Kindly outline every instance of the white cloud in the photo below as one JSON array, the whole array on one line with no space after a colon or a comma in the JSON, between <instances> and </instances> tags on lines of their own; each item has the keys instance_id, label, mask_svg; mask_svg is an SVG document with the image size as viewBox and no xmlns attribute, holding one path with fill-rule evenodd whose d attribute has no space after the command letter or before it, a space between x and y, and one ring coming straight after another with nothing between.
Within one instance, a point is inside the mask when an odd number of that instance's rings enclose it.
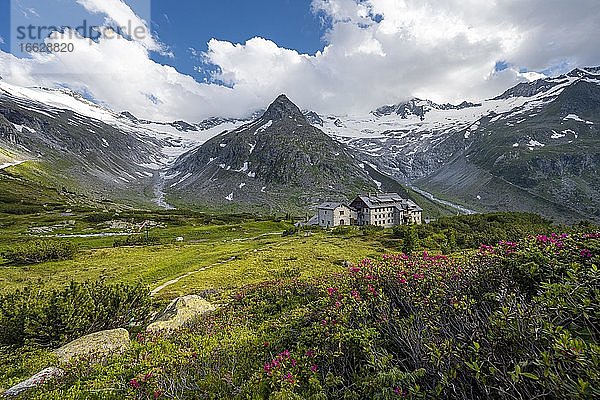
<instances>
[{"instance_id":1,"label":"white cloud","mask_svg":"<svg viewBox=\"0 0 600 400\"><path fill-rule=\"evenodd\" d=\"M0 37L0 44L4 44L5 42L4 38L1 36Z\"/></svg>"},{"instance_id":2,"label":"white cloud","mask_svg":"<svg viewBox=\"0 0 600 400\"><path fill-rule=\"evenodd\" d=\"M31 60L20 60L0 52L0 75L15 83L52 86L65 83L76 89L85 89L99 100L120 111L128 110L143 118L198 120L210 116L232 116L246 114L256 108L264 107L280 93L286 93L302 107L328 113L365 112L379 106L416 96L441 101L477 100L497 95L516 83L541 77L536 72L561 64L558 73L576 66L600 64L600 47L589 45L600 33L600 13L596 0L575 0L567 3L559 0L531 0L524 2L501 0L490 2L474 0L313 0L312 8L329 26L322 51L308 55L280 47L274 42L260 38L253 38L242 44L212 39L203 60L219 68L213 76L215 82L224 82L230 87L195 82L192 78L151 60L148 53L162 46L149 35L150 41L102 40L98 43L88 43L82 38L73 39L78 49L75 53L38 56ZM90 11L102 13L118 24L132 16L131 8L123 9L121 0L77 0ZM498 61L506 62L508 69L494 71Z\"/></svg>"},{"instance_id":3,"label":"white cloud","mask_svg":"<svg viewBox=\"0 0 600 400\"><path fill-rule=\"evenodd\" d=\"M239 93L252 86L288 93L303 106L331 112L364 111L380 105L416 96L442 101L478 100L496 95L517 82L539 78L541 74L520 72L524 70L541 71L560 63L564 65L562 72L575 66L600 63L600 48L589 46L589 40L600 35L600 15L596 0L579 0L567 3L555 0L531 0L524 2L505 0L486 2L474 0L313 0L312 7L331 26L326 35L327 45L323 51L309 57L262 43L258 52L257 40L253 39L244 46L212 41L206 59L222 68L218 78L224 79ZM502 71L495 71L498 61L505 61L510 67Z\"/></svg>"},{"instance_id":4,"label":"white cloud","mask_svg":"<svg viewBox=\"0 0 600 400\"><path fill-rule=\"evenodd\" d=\"M148 50L155 51L163 51L164 46L155 40L152 35L149 26L149 22L142 19L122 0L75 0L91 13L105 14L107 17L107 22L114 22L118 27L125 28L125 34L135 40L143 44Z\"/></svg>"}]
</instances>

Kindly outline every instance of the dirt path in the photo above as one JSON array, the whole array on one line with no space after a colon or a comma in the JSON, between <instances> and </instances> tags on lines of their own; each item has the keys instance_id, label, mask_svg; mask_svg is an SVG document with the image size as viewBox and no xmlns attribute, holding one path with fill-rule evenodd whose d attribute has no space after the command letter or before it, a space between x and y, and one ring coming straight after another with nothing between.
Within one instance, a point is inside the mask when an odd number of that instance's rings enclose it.
<instances>
[{"instance_id":1,"label":"dirt path","mask_svg":"<svg viewBox=\"0 0 600 400\"><path fill-rule=\"evenodd\" d=\"M225 261L221 261L199 269L194 271L189 272L174 279L166 282L150 292L150 296L154 296L167 287L168 287L177 283L181 280L190 276L207 270L216 266L223 265L235 260L237 258L234 256Z\"/></svg>"},{"instance_id":2,"label":"dirt path","mask_svg":"<svg viewBox=\"0 0 600 400\"><path fill-rule=\"evenodd\" d=\"M166 288L173 285L186 278L209 269L229 263L238 259L237 255L226 260L220 261L194 271L189 272L162 284L150 292L150 296L154 296ZM247 250L240 254L243 256L255 252L282 245L288 243L294 239L290 239L273 244L268 244L260 248L256 249ZM275 232L271 233L266 233L253 238L235 239L231 240L231 242L238 242L252 240L256 240L268 236L281 235L281 232Z\"/></svg>"}]
</instances>

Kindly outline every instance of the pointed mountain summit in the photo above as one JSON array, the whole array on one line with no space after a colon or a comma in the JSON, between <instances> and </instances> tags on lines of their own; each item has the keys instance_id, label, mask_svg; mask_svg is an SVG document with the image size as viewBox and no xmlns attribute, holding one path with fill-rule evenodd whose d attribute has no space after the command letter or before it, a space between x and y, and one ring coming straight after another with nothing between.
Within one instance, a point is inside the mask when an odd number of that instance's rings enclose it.
<instances>
[{"instance_id":1,"label":"pointed mountain summit","mask_svg":"<svg viewBox=\"0 0 600 400\"><path fill-rule=\"evenodd\" d=\"M170 172L168 184L180 202L209 207L234 207L253 205L268 211L286 212L304 209L309 205L331 198L346 199L360 192L377 190L376 185L360 163L343 144L337 142L309 123L299 108L285 96L281 94L268 108L262 117L233 131L226 131L210 140L194 151L180 158Z\"/></svg>"},{"instance_id":2,"label":"pointed mountain summit","mask_svg":"<svg viewBox=\"0 0 600 400\"><path fill-rule=\"evenodd\" d=\"M282 94L268 107L267 111L263 114L262 118L264 119L276 121L285 118L292 118L305 119L305 118L301 110L284 94Z\"/></svg>"}]
</instances>

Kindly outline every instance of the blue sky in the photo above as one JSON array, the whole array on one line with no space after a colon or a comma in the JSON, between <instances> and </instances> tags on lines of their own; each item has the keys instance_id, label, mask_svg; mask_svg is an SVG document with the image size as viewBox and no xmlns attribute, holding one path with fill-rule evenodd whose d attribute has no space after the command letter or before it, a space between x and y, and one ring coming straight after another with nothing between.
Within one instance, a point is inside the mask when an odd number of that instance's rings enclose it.
<instances>
[{"instance_id":1,"label":"blue sky","mask_svg":"<svg viewBox=\"0 0 600 400\"><path fill-rule=\"evenodd\" d=\"M133 22L146 32L146 20L153 34L138 38L102 39L93 43L74 38L52 38L51 43L78 45L77 51L63 53L39 54L34 58L9 55L11 0L0 0L0 35L7 43L0 43L0 74L7 83L25 86L69 87L117 111L130 111L141 118L195 121L214 116L245 116L267 105L281 93L285 93L301 107L324 113L366 113L384 104L393 104L415 97L451 103L489 99L520 82L531 81L547 75L559 75L577 66L600 65L600 47L590 45L600 34L600 10L597 0L499 2L430 0L407 0L400 2L388 0L12 0L20 9L35 8L35 13L16 13L21 24L80 24L83 18L94 24Z\"/></svg>"},{"instance_id":2,"label":"blue sky","mask_svg":"<svg viewBox=\"0 0 600 400\"><path fill-rule=\"evenodd\" d=\"M190 47L202 53L207 50L207 42L212 38L237 43L242 43L251 38L257 36L272 40L280 46L311 54L323 48L321 38L323 31L319 18L312 13L310 7L310 0L267 0L259 1L237 0L208 0L188 2L183 8L180 1L164 0L153 0L152 7L153 29L157 32L160 40L167 45L174 54L174 59L154 54L152 58L161 63L174 65L179 71L193 76L202 82L204 76L193 69L201 63L189 52Z\"/></svg>"},{"instance_id":3,"label":"blue sky","mask_svg":"<svg viewBox=\"0 0 600 400\"><path fill-rule=\"evenodd\" d=\"M215 67L202 63L199 55L207 50L207 42L213 38L241 44L256 36L271 40L282 47L295 50L301 53L313 54L323 48L322 37L325 30L320 18L311 11L311 0L265 0L259 1L237 0L211 0L191 1L151 0L152 29L158 40L167 46L173 57L154 52L150 55L154 61L175 67L179 72L192 76L201 83ZM25 8L33 7L42 16L45 23L72 25L84 19L94 24L101 24L103 19L100 15L93 16L72 0L16 0ZM4 43L0 43L0 50L10 52L10 30L11 0L0 0L0 37L4 38ZM128 0L127 4L144 17L135 1L143 4L145 0Z\"/></svg>"}]
</instances>

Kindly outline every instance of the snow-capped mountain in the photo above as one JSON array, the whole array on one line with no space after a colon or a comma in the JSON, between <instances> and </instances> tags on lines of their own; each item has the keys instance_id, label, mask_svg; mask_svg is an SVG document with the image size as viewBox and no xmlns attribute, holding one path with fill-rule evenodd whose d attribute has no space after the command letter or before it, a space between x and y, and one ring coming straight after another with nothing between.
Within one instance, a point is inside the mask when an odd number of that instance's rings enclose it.
<instances>
[{"instance_id":1,"label":"snow-capped mountain","mask_svg":"<svg viewBox=\"0 0 600 400\"><path fill-rule=\"evenodd\" d=\"M189 124L183 121L165 123L139 120L129 113L118 114L68 90L17 87L0 80L0 146L3 150L1 164L6 166L25 161L39 172L47 184L85 193L97 199L123 198L138 203L149 202L153 199L146 199L148 193L154 192L151 188L159 185L161 173L182 154L195 148L224 130L236 128L246 121L234 120L203 121L197 124Z\"/></svg>"},{"instance_id":2,"label":"snow-capped mountain","mask_svg":"<svg viewBox=\"0 0 600 400\"><path fill-rule=\"evenodd\" d=\"M466 108L475 107L481 105L468 102L464 102L458 105L446 104L438 104L428 100L423 100L415 98L408 101L393 105L389 105L381 107L370 113L377 117L389 116L394 114L399 116L403 119L408 119L409 117L416 116L422 121L424 120L427 113L433 110L460 110Z\"/></svg>"},{"instance_id":3,"label":"snow-capped mountain","mask_svg":"<svg viewBox=\"0 0 600 400\"><path fill-rule=\"evenodd\" d=\"M424 114L373 113L361 116L324 116L324 131L344 143L388 174L403 182L425 188L478 210L509 209L532 210L565 221L587 218L599 220L600 199L598 173L600 146L598 127L600 120L600 68L586 68L575 70L565 75L517 85L496 98L484 101L481 105L451 109L431 109Z\"/></svg>"},{"instance_id":4,"label":"snow-capped mountain","mask_svg":"<svg viewBox=\"0 0 600 400\"><path fill-rule=\"evenodd\" d=\"M416 100L410 103L421 108L427 112L405 113L405 105L384 107L365 115L320 116L325 122L322 129L326 133L357 151L389 173L401 180L412 180L424 177L432 173L442 166L445 161L465 149L465 141L484 124L501 120L506 124L520 125L539 109L552 102L566 88L581 80L598 81L597 68L576 70L567 75L518 85L497 98L484 101L478 105L466 103L452 107L435 107L435 103ZM456 136L459 132L462 138Z\"/></svg>"},{"instance_id":5,"label":"snow-capped mountain","mask_svg":"<svg viewBox=\"0 0 600 400\"><path fill-rule=\"evenodd\" d=\"M249 119L212 118L199 122L176 121L167 123L141 120L126 112L118 114L69 91L19 87L0 81L0 165L7 166L27 160L35 160L53 184L74 188L91 186L95 195L103 197L135 197L167 206L165 196L182 204L226 205L259 203L271 207L286 203L275 199L288 197L292 192L303 205L340 192L344 187L354 191L378 185L367 172L385 175L416 189L424 189L475 210L516 209L534 211L566 221L587 218L600 220L600 185L597 175L599 162L600 67L577 69L565 75L517 85L497 97L474 104L465 102L459 105L441 104L418 99L380 108L362 115L321 115L309 110L302 112L286 98L280 98L266 110L259 110ZM268 115L281 112L276 118Z\"/></svg>"},{"instance_id":6,"label":"snow-capped mountain","mask_svg":"<svg viewBox=\"0 0 600 400\"><path fill-rule=\"evenodd\" d=\"M199 204L205 207L217 207L221 209L243 205L250 205L278 212L303 209L306 205L337 198L343 199L358 192L378 190L375 181L371 179L361 163L346 148L309 123L305 114L314 117L311 113L304 113L283 94L275 100L261 117L234 130L225 132L213 138L200 147L180 157L167 176L166 190L178 198L178 203Z\"/></svg>"}]
</instances>

